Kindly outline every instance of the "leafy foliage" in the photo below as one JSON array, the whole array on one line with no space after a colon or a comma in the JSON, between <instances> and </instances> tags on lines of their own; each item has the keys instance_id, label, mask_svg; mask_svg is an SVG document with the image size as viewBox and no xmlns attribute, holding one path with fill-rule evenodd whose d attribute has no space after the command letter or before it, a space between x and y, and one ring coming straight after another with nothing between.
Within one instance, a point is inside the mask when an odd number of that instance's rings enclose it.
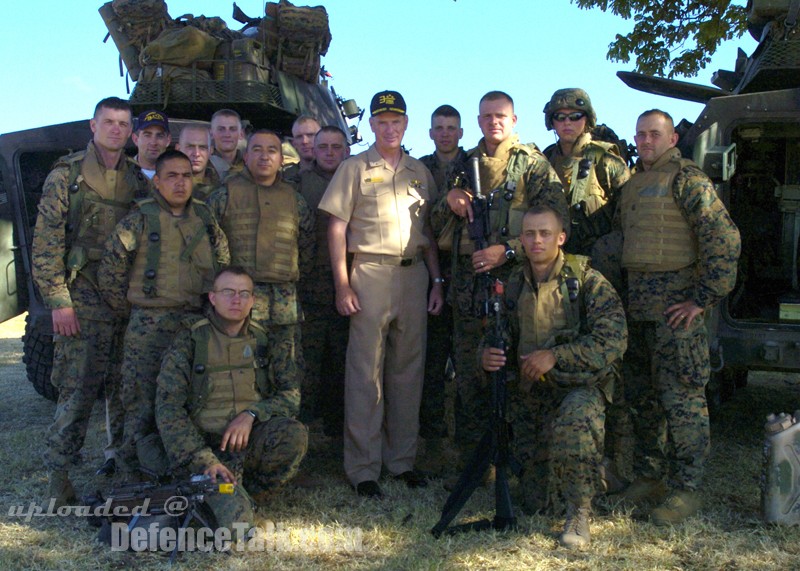
<instances>
[{"instance_id":1,"label":"leafy foliage","mask_svg":"<svg viewBox=\"0 0 800 571\"><path fill-rule=\"evenodd\" d=\"M609 47L607 59L627 63L635 55L636 71L650 75L664 75L668 69L668 77L681 76L695 76L709 61L722 41L740 37L746 31L747 23L746 7L732 4L731 0L709 0L705 1L685 0L569 0L583 9L599 9L612 12L626 20L632 19L636 22L632 31L626 35L618 34Z\"/></svg>"}]
</instances>

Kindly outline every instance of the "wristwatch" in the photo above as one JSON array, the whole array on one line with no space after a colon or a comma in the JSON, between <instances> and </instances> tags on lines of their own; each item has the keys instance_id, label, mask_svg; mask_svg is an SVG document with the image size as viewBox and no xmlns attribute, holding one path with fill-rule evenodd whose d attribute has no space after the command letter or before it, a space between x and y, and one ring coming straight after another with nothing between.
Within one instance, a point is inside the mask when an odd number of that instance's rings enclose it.
<instances>
[{"instance_id":1,"label":"wristwatch","mask_svg":"<svg viewBox=\"0 0 800 571\"><path fill-rule=\"evenodd\" d=\"M505 256L506 260L511 261L515 260L516 256L516 252L507 242L502 244L505 246Z\"/></svg>"},{"instance_id":2,"label":"wristwatch","mask_svg":"<svg viewBox=\"0 0 800 571\"><path fill-rule=\"evenodd\" d=\"M242 411L252 416L254 420L258 420L258 415L256 411L249 409L245 409L247 410Z\"/></svg>"}]
</instances>

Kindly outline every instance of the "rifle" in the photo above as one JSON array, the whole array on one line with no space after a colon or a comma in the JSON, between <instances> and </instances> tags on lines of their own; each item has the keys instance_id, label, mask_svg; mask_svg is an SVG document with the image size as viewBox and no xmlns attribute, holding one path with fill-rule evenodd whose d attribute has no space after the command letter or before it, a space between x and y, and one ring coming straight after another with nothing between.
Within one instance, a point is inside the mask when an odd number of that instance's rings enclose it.
<instances>
[{"instance_id":1,"label":"rifle","mask_svg":"<svg viewBox=\"0 0 800 571\"><path fill-rule=\"evenodd\" d=\"M88 518L89 524L100 528L99 540L111 544L111 523L128 521L128 532L141 524L166 521L180 529L185 529L196 520L205 527L213 528L210 511L204 506L207 496L214 493L227 494L234 494L236 485L228 483L214 483L209 475L192 475L189 479L168 484L153 481L127 484L112 489L105 499L98 490L94 495L82 498L82 504L88 506L91 514ZM169 561L173 562L177 554L177 543Z\"/></svg>"},{"instance_id":2,"label":"rifle","mask_svg":"<svg viewBox=\"0 0 800 571\"><path fill-rule=\"evenodd\" d=\"M478 157L471 157L470 162L472 174L473 195L471 201L473 216L473 222L467 222L468 236L474 242L475 251L483 250L488 246L488 238L491 233L490 211L493 204L494 197L501 189L492 190L486 197L482 193ZM489 313L489 303L490 293L494 280L488 272L476 275L473 284L473 309L476 317L486 317Z\"/></svg>"},{"instance_id":3,"label":"rifle","mask_svg":"<svg viewBox=\"0 0 800 571\"><path fill-rule=\"evenodd\" d=\"M518 476L522 469L510 453L510 432L506 417L507 388L505 367L492 373L492 415L490 427L484 434L443 508L441 518L430 532L436 537L440 537L446 530L448 534L464 531L480 531L488 529L504 530L516 526L516 521L510 496L507 469ZM495 516L493 520L481 520L448 528L449 524L458 514L481 482L483 476L493 463L496 470L495 493ZM494 317L494 328L489 340L491 346L507 350L503 336L503 318L502 313L504 288L501 280L494 280L493 284L490 310Z\"/></svg>"}]
</instances>

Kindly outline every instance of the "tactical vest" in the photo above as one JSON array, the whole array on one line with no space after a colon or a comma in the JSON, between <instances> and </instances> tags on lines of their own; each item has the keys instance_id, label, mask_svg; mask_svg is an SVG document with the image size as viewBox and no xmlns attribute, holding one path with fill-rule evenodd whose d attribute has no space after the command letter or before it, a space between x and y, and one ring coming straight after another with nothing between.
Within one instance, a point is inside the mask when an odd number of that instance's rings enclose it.
<instances>
[{"instance_id":1,"label":"tactical vest","mask_svg":"<svg viewBox=\"0 0 800 571\"><path fill-rule=\"evenodd\" d=\"M187 403L190 416L202 431L221 435L230 421L244 410L251 408L270 394L270 384L268 379L267 334L261 327L251 321L248 327L248 335L231 337L220 331L206 319L201 319L192 325L191 334L194 347L194 354L190 395Z\"/></svg>"},{"instance_id":2,"label":"tactical vest","mask_svg":"<svg viewBox=\"0 0 800 571\"><path fill-rule=\"evenodd\" d=\"M507 311L514 312L519 329L517 355L524 355L538 349L544 349L570 342L586 331L585 318L586 310L582 289L589 266L589 257L564 253L564 260L558 276L539 285L538 292L533 292L527 283L523 271L514 271L504 294ZM614 382L619 373L618 360L600 371L584 372L565 372L554 368L545 375L545 379L562 388L597 386L603 393L608 402L612 402Z\"/></svg>"},{"instance_id":3,"label":"tactical vest","mask_svg":"<svg viewBox=\"0 0 800 571\"><path fill-rule=\"evenodd\" d=\"M569 254L564 254L564 260L558 276L539 285L538 292L532 292L526 282L524 273L520 271L514 273L506 290L506 303L509 310L516 311L520 330L518 351L520 355L539 349L549 348L576 338L580 334L582 310L581 305L583 300L580 292L589 263L589 257Z\"/></svg>"},{"instance_id":4,"label":"tactical vest","mask_svg":"<svg viewBox=\"0 0 800 571\"><path fill-rule=\"evenodd\" d=\"M211 242L212 215L208 206L196 200L190 201L183 217L174 217L157 203L155 199L149 198L138 203L144 219L140 242L131 272L127 299L134 305L145 307L178 307L199 308L201 304L201 295L210 289L217 266Z\"/></svg>"},{"instance_id":5,"label":"tactical vest","mask_svg":"<svg viewBox=\"0 0 800 571\"><path fill-rule=\"evenodd\" d=\"M298 254L299 216L296 192L290 185L280 182L267 189L242 176L235 176L226 183L228 194L227 206L222 221L222 226L229 242L232 265L241 265L250 271L256 282L284 283L297 281L299 277Z\"/></svg>"},{"instance_id":6,"label":"tactical vest","mask_svg":"<svg viewBox=\"0 0 800 571\"><path fill-rule=\"evenodd\" d=\"M481 157L480 169L482 194L487 197L495 190L499 191L492 196L489 214L490 224L490 234L487 239L489 245L502 243L521 234L523 217L528 207L525 194L525 188L522 178L530 163L532 151L536 150L536 146L516 143L511 146L509 158L501 173L499 166L490 164L497 160L492 157ZM467 225L463 224L458 240L458 244L454 244L454 251L461 255L471 255L474 250L474 245L469 238ZM470 158L479 152L477 148L469 153Z\"/></svg>"},{"instance_id":7,"label":"tactical vest","mask_svg":"<svg viewBox=\"0 0 800 571\"><path fill-rule=\"evenodd\" d=\"M128 212L135 198L143 198L148 193L149 185L130 159L124 157L122 169L117 170L107 169L104 174L93 149L74 153L58 160L55 167L65 167L69 169L68 180L69 201L66 230L66 250L67 254L66 267L74 274L82 270L91 262L97 262L101 259L107 237L112 234L116 225Z\"/></svg>"},{"instance_id":8,"label":"tactical vest","mask_svg":"<svg viewBox=\"0 0 800 571\"><path fill-rule=\"evenodd\" d=\"M607 193L600 184L597 177L596 169L605 154L615 152L611 149L616 149L615 144L595 141L590 141L583 149L580 157L562 157L560 168L556 169L565 187L569 189L568 201L570 208L585 201L586 207L585 215L592 214L608 201Z\"/></svg>"},{"instance_id":9,"label":"tactical vest","mask_svg":"<svg viewBox=\"0 0 800 571\"><path fill-rule=\"evenodd\" d=\"M622 267L632 271L647 272L672 271L687 267L697 260L698 251L697 238L682 213L673 195L673 184L680 171L693 162L681 158L677 150L656 162L651 169L637 172L623 188L621 202L622 227L624 236L622 259Z\"/></svg>"}]
</instances>

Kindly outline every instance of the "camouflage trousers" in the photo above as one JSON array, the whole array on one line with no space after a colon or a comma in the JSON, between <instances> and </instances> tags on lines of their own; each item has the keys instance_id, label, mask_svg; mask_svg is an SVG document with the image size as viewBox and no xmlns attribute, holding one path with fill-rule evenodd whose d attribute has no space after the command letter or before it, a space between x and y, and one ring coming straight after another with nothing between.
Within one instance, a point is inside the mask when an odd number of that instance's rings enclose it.
<instances>
[{"instance_id":1,"label":"camouflage trousers","mask_svg":"<svg viewBox=\"0 0 800 571\"><path fill-rule=\"evenodd\" d=\"M301 418L310 419L322 416L326 433L341 435L343 430L344 408L344 371L349 329L349 318L331 314L330 307L317 311L315 305L305 304L304 309L306 319L301 326L304 369L301 388Z\"/></svg>"},{"instance_id":2,"label":"camouflage trousers","mask_svg":"<svg viewBox=\"0 0 800 571\"><path fill-rule=\"evenodd\" d=\"M51 382L60 390L54 421L48 429L47 448L43 456L45 466L50 470L65 470L79 462L79 450L83 447L92 410L101 388L105 390L105 400L107 445L104 452L106 458L114 457L123 440L123 421L124 413L119 392L122 337L125 322L99 321L79 317L81 331L79 335L68 337L54 335L54 355Z\"/></svg>"},{"instance_id":3,"label":"camouflage trousers","mask_svg":"<svg viewBox=\"0 0 800 571\"><path fill-rule=\"evenodd\" d=\"M161 442L157 435L155 416L155 402L157 383L163 353L170 345L183 320L189 315L184 308L153 308L133 307L125 334L122 367L122 399L125 409L124 445L121 454L128 470L135 470L140 466L157 473L165 472L168 466Z\"/></svg>"},{"instance_id":4,"label":"camouflage trousers","mask_svg":"<svg viewBox=\"0 0 800 571\"><path fill-rule=\"evenodd\" d=\"M515 389L511 391L511 416L513 424L513 453L525 470L520 481L525 511L529 513L546 510L559 505L561 500L577 505L584 505L592 499L599 489L599 467L603 455L606 400L599 388L593 387L566 389L542 383L534 386L529 394L524 395Z\"/></svg>"},{"instance_id":5,"label":"camouflage trousers","mask_svg":"<svg viewBox=\"0 0 800 571\"><path fill-rule=\"evenodd\" d=\"M668 485L674 489L697 490L701 483L710 448L709 421L705 390L710 374L710 368L707 335L703 321L696 321L688 332L682 328L673 330L665 325L652 322L629 322L629 336L631 340L623 362L627 398L630 406L637 443L634 458L635 475L656 479L667 477Z\"/></svg>"},{"instance_id":6,"label":"camouflage trousers","mask_svg":"<svg viewBox=\"0 0 800 571\"><path fill-rule=\"evenodd\" d=\"M478 367L479 359L479 347L485 331L481 319L456 314L454 319L453 340L453 358L456 375L456 394L454 406L455 424L455 442L461 455L462 462L470 458L474 448L479 442L483 434L490 426L492 406L491 397L491 387Z\"/></svg>"},{"instance_id":7,"label":"camouflage trousers","mask_svg":"<svg viewBox=\"0 0 800 571\"><path fill-rule=\"evenodd\" d=\"M308 447L308 430L301 422L285 417L273 417L264 422L257 422L253 427L246 450L238 453L224 452L219 449L220 434L206 434L206 441L220 461L232 471L241 485L237 487L238 495L230 496L221 494L208 497L208 503L216 518L219 526L230 527L231 522L240 521L247 521L248 511L252 514L252 495L273 491L290 481L296 474Z\"/></svg>"},{"instance_id":8,"label":"camouflage trousers","mask_svg":"<svg viewBox=\"0 0 800 571\"><path fill-rule=\"evenodd\" d=\"M452 311L449 305L445 304L441 314L437 316L429 315L427 323L427 346L421 408L420 409L420 436L427 439L432 438L443 438L448 436L448 429L445 415L448 408L446 400L447 372L447 361L451 354L453 323Z\"/></svg>"}]
</instances>

